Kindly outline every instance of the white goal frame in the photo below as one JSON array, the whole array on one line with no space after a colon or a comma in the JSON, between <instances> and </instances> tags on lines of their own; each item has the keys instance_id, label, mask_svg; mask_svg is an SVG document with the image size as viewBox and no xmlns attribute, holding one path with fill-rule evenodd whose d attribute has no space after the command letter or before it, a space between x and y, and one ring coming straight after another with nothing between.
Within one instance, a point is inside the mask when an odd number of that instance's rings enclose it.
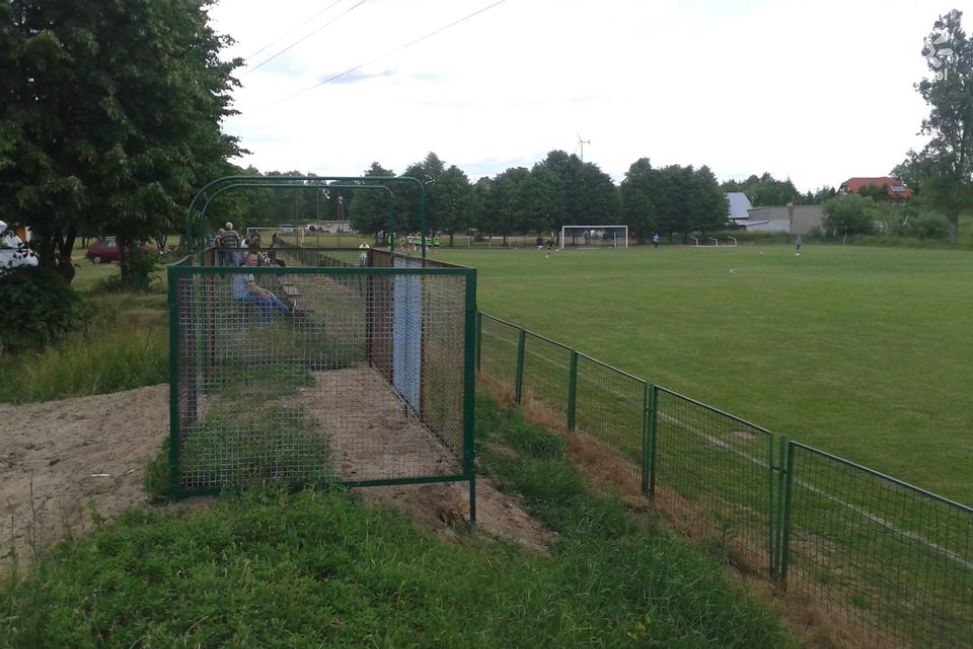
<instances>
[{"instance_id":1,"label":"white goal frame","mask_svg":"<svg viewBox=\"0 0 973 649\"><path fill-rule=\"evenodd\" d=\"M610 247L616 248L620 247L629 248L629 230L627 225L619 224L603 224L601 225L563 225L561 229L559 247L563 250L565 246L566 233L570 230L603 230L611 228L616 230L620 229L623 230L623 246L618 245L619 241L616 234L613 243Z\"/></svg>"}]
</instances>

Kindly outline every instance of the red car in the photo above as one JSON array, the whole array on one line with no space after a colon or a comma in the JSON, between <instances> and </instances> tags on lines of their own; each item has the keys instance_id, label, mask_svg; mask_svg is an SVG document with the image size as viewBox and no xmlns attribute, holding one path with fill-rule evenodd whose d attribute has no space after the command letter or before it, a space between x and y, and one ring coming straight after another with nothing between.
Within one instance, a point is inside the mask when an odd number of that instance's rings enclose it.
<instances>
[{"instance_id":1,"label":"red car","mask_svg":"<svg viewBox=\"0 0 973 649\"><path fill-rule=\"evenodd\" d=\"M117 261L120 256L120 250L115 237L104 237L97 240L88 247L86 253L86 257L96 264L106 262Z\"/></svg>"}]
</instances>

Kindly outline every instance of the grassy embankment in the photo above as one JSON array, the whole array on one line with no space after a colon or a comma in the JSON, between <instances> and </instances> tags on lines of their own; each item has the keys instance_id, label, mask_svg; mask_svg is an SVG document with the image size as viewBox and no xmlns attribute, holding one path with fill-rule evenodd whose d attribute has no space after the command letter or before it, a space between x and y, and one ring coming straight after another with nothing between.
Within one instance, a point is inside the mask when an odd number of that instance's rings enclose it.
<instances>
[{"instance_id":1,"label":"grassy embankment","mask_svg":"<svg viewBox=\"0 0 973 649\"><path fill-rule=\"evenodd\" d=\"M403 514L364 504L346 492L289 494L262 491L227 497L202 511L154 509L133 512L118 523L58 549L28 576L10 578L0 591L0 645L14 647L66 646L457 647L768 647L797 646L766 609L725 579L719 554L704 556L667 532L652 515L632 514L616 499L593 494L574 470L559 437L523 423L518 414L481 399L477 407L485 470L501 488L521 494L531 513L557 533L549 556L538 556L509 543L492 542L474 534L449 545L412 525Z\"/></svg>"}]
</instances>

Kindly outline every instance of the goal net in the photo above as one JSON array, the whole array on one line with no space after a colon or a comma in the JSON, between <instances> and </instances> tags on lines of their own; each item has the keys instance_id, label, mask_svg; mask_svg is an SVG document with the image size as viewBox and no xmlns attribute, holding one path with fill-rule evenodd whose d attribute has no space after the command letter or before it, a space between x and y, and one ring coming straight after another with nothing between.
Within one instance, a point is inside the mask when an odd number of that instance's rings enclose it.
<instances>
[{"instance_id":1,"label":"goal net","mask_svg":"<svg viewBox=\"0 0 973 649\"><path fill-rule=\"evenodd\" d=\"M628 248L628 225L566 225L561 228L560 245L561 250L567 247L586 248L604 247L611 248Z\"/></svg>"}]
</instances>

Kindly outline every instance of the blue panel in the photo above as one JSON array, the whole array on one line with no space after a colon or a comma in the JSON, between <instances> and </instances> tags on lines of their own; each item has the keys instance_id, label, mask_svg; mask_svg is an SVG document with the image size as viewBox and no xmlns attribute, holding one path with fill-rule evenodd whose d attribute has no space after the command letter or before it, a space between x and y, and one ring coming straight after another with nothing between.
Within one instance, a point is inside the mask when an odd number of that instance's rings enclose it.
<instances>
[{"instance_id":1,"label":"blue panel","mask_svg":"<svg viewBox=\"0 0 973 649\"><path fill-rule=\"evenodd\" d=\"M415 412L419 412L421 388L422 338L422 278L418 276L395 276L393 292L393 385ZM422 267L422 261L395 257L394 267Z\"/></svg>"}]
</instances>

